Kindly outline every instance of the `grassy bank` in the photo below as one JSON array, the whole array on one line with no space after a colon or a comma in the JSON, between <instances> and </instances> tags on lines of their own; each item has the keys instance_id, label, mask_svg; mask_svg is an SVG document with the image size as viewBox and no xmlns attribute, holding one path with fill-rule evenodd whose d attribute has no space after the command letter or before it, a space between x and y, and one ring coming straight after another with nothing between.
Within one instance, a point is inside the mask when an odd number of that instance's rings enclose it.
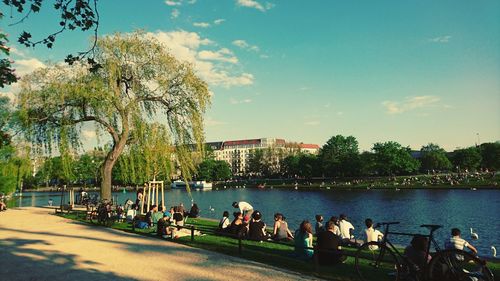
<instances>
[{"instance_id":1,"label":"grassy bank","mask_svg":"<svg viewBox=\"0 0 500 281\"><path fill-rule=\"evenodd\" d=\"M245 240L242 241L243 249L241 256L238 252L238 239L210 234L210 231L205 231L206 235L195 237L194 241L188 236L173 240L174 242L225 254L263 263L307 275L332 280L344 281L357 280L354 265L354 257L348 257L346 263L337 265L332 267L323 267L315 268L313 261L305 261L299 260L293 257L293 243L281 243L257 242ZM115 223L112 228L123 231L151 237L153 229L136 229L133 231L131 225L127 223ZM198 229L214 229L218 226L216 221L199 218L197 219L188 219L187 223L194 226ZM495 276L500 276L500 262L496 261L490 261L489 266L494 272ZM81 214L65 214L61 216L71 219L81 221L87 223ZM355 249L344 248L344 250L351 255L355 253ZM386 280L382 277L374 277L373 281ZM166 242L159 239L159 243Z\"/></svg>"}]
</instances>

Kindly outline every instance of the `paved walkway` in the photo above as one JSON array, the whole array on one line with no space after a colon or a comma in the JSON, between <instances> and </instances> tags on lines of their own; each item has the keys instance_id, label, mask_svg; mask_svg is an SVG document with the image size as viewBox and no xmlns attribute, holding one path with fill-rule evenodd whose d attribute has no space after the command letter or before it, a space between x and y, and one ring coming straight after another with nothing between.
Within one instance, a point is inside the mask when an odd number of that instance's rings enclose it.
<instances>
[{"instance_id":1,"label":"paved walkway","mask_svg":"<svg viewBox=\"0 0 500 281\"><path fill-rule=\"evenodd\" d=\"M313 280L309 277L300 275L258 263L157 239L126 233L108 228L91 226L52 215L53 211L41 208L22 208L0 213L0 280L48 280L53 281L64 280L241 280Z\"/></svg>"}]
</instances>

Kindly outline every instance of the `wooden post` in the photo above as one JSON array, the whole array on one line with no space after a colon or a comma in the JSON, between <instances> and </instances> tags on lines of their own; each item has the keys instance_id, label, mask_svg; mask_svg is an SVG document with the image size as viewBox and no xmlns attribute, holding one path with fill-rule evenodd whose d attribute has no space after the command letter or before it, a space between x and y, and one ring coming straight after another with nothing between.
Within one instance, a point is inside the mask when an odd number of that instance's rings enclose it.
<instances>
[{"instance_id":1,"label":"wooden post","mask_svg":"<svg viewBox=\"0 0 500 281\"><path fill-rule=\"evenodd\" d=\"M151 192L150 187L151 186L147 185L147 195L148 193L147 200L147 207L146 209L148 213L150 209L151 197Z\"/></svg>"},{"instance_id":2,"label":"wooden post","mask_svg":"<svg viewBox=\"0 0 500 281\"><path fill-rule=\"evenodd\" d=\"M140 203L141 203L141 207L140 214L142 215L144 212L143 213L144 209L144 205L145 197L143 196L145 196L144 192L145 192L143 189L142 198L142 199Z\"/></svg>"},{"instance_id":3,"label":"wooden post","mask_svg":"<svg viewBox=\"0 0 500 281\"><path fill-rule=\"evenodd\" d=\"M156 202L156 204L159 208L158 204L159 206L159 200L158 202L159 196L159 188L158 188L159 186L160 185L155 182L154 184L155 188Z\"/></svg>"},{"instance_id":4,"label":"wooden post","mask_svg":"<svg viewBox=\"0 0 500 281\"><path fill-rule=\"evenodd\" d=\"M161 189L162 205L162 210L165 210L165 201L164 190L164 186L162 181L161 184Z\"/></svg>"}]
</instances>

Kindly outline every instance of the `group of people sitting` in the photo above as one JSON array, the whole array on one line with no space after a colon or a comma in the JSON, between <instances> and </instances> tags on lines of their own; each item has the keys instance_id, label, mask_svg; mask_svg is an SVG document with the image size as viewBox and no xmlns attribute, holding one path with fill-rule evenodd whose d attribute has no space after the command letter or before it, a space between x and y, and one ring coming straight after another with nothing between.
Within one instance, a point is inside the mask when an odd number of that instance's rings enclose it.
<instances>
[{"instance_id":1,"label":"group of people sitting","mask_svg":"<svg viewBox=\"0 0 500 281\"><path fill-rule=\"evenodd\" d=\"M385 234L374 228L373 220L368 217L365 221L364 240L356 240L353 234L354 227L345 214L341 214L339 217L333 216L325 223L322 215L316 215L316 222L313 234L313 225L307 220L302 221L298 229L292 234L284 216L280 213L274 214L274 225L271 232L262 220L262 214L258 211L254 211L252 206L246 202L235 202L231 205L239 210L233 213L234 219L230 220L228 211L224 211L222 219L219 221L218 232L255 241L294 241L294 256L300 259L309 260L315 258L320 265L328 266L344 262L346 258L342 250L342 246L358 246L365 242L380 242ZM411 243L405 250L404 254L419 267L430 260L430 256L426 256L428 242L426 237L417 235L412 239ZM474 247L460 237L460 230L453 228L451 237L445 244L445 249L460 249L469 248L472 252L478 253ZM312 244L315 235L316 243Z\"/></svg>"},{"instance_id":2,"label":"group of people sitting","mask_svg":"<svg viewBox=\"0 0 500 281\"><path fill-rule=\"evenodd\" d=\"M315 253L320 264L325 265L335 264L341 262L345 259L340 248L342 241L338 235L338 228L333 221L327 222L324 227L317 228L317 244L313 247L313 229L312 225L309 221L305 220L301 223L299 229L293 233L290 230L287 222L283 214L277 212L274 216L274 225L271 232L268 232L266 225L262 220L262 215L260 211L254 211L250 204L246 202L234 202L233 207L240 209L233 213L234 219L230 220L228 211L224 211L223 216L219 223L218 230L220 234L226 234L255 241L294 241L295 247L295 257L302 259L312 259Z\"/></svg>"},{"instance_id":3,"label":"group of people sitting","mask_svg":"<svg viewBox=\"0 0 500 281\"><path fill-rule=\"evenodd\" d=\"M193 203L190 212L185 211L183 203L178 204L180 205L170 207L168 210L162 206L152 205L145 216L145 220L143 222L137 215L135 222L137 228L153 228L156 224L156 234L164 238L170 237L177 238L181 236L185 236L190 234L189 230L182 229L182 226L184 226L186 218L189 217L194 218L199 216L199 209L196 203Z\"/></svg>"}]
</instances>

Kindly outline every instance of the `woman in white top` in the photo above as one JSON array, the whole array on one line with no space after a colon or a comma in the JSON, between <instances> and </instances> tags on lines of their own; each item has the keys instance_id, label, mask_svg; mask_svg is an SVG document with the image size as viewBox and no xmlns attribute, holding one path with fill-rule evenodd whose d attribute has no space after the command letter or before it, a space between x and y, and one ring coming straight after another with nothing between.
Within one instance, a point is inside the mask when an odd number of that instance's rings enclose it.
<instances>
[{"instance_id":1,"label":"woman in white top","mask_svg":"<svg viewBox=\"0 0 500 281\"><path fill-rule=\"evenodd\" d=\"M224 231L226 231L228 226L232 223L230 222L229 217L229 213L228 211L224 211L223 216L219 223L219 230Z\"/></svg>"},{"instance_id":2,"label":"woman in white top","mask_svg":"<svg viewBox=\"0 0 500 281\"><path fill-rule=\"evenodd\" d=\"M365 224L367 228L365 230L366 242L377 242L382 239L383 235L384 236L382 232L373 228L373 221L369 218L368 217L365 221ZM375 245L371 245L369 246L371 250L375 250L379 247Z\"/></svg>"}]
</instances>

